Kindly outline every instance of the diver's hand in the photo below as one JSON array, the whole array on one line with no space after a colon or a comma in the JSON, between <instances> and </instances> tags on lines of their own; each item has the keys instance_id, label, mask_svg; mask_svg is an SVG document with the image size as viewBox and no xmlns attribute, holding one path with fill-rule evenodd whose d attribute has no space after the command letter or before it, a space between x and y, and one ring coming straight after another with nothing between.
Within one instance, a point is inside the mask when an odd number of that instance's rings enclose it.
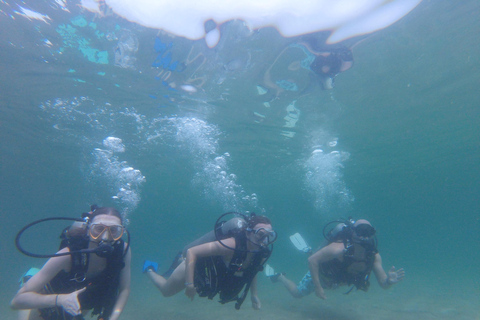
<instances>
[{"instance_id":1,"label":"diver's hand","mask_svg":"<svg viewBox=\"0 0 480 320\"><path fill-rule=\"evenodd\" d=\"M315 292L316 296L324 300L326 300L326 296L324 290L321 286L315 288Z\"/></svg>"},{"instance_id":2,"label":"diver's hand","mask_svg":"<svg viewBox=\"0 0 480 320\"><path fill-rule=\"evenodd\" d=\"M405 276L405 272L403 268L401 268L397 270L396 269L393 265L388 272L387 281L388 284L395 284L402 280L404 277Z\"/></svg>"},{"instance_id":3,"label":"diver's hand","mask_svg":"<svg viewBox=\"0 0 480 320\"><path fill-rule=\"evenodd\" d=\"M194 298L197 292L196 289L193 284L189 284L188 286L187 284L185 291L185 295L193 301Z\"/></svg>"},{"instance_id":4,"label":"diver's hand","mask_svg":"<svg viewBox=\"0 0 480 320\"><path fill-rule=\"evenodd\" d=\"M257 297L259 296L253 296L251 297L252 305L253 309L256 310L260 310L261 308L261 303L259 298Z\"/></svg>"},{"instance_id":5,"label":"diver's hand","mask_svg":"<svg viewBox=\"0 0 480 320\"><path fill-rule=\"evenodd\" d=\"M78 299L78 295L86 290L86 286L85 288L80 289L73 292L69 294L59 294L57 298L56 297L56 302L58 307L62 307L66 312L74 316L81 314L81 307Z\"/></svg>"}]
</instances>

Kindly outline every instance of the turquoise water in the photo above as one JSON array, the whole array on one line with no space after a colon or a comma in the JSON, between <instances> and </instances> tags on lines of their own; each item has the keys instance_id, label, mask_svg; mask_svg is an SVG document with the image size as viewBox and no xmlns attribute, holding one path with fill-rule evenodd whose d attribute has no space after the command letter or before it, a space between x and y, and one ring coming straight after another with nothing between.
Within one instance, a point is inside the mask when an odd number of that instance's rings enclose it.
<instances>
[{"instance_id":1,"label":"turquoise water","mask_svg":"<svg viewBox=\"0 0 480 320\"><path fill-rule=\"evenodd\" d=\"M447 1L424 1L402 20L365 38L353 47L355 67L337 76L333 90L321 90L305 69L289 69L289 65L309 58L297 45L298 38L283 38L272 28L250 34L238 23L225 24L219 46L209 50L203 42L170 37L111 15L102 18L72 5L69 13L42 2L32 8L51 16L49 24L14 13L15 4L0 2L0 78L0 161L1 175L0 198L2 260L0 267L2 319L16 319L7 303L18 289L17 278L31 266L40 267L45 261L21 256L12 243L19 228L32 220L53 216L77 217L93 203L121 208L129 222L133 249L132 294L123 318L170 319L204 319L210 311L229 319L233 307L196 299L195 309L181 294L170 300L161 297L139 272L144 258L157 260L165 269L178 249L210 229L219 215L230 210L252 211L270 216L280 236L270 263L278 271L285 271L297 282L306 270L306 260L288 241L288 236L300 231L313 247L321 243L323 224L347 216L368 218L376 228L385 270L393 265L407 269L406 280L384 294L372 283L372 292L345 296L334 292L326 303L310 296L299 303L265 281L262 317L301 319L478 319L479 302L480 196L480 116L478 87L480 83L479 3L471 0L456 6ZM62 225L41 225L24 240L32 250L55 251ZM248 301L234 319L252 316ZM282 86L280 91L268 87L267 77ZM164 311L170 301L178 309Z\"/></svg>"}]
</instances>

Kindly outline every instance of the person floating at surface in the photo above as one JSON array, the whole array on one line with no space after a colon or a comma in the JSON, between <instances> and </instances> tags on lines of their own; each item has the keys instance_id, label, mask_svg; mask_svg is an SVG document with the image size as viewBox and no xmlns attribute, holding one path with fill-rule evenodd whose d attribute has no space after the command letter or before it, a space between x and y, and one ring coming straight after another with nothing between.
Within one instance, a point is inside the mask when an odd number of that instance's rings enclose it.
<instances>
[{"instance_id":1,"label":"person floating at surface","mask_svg":"<svg viewBox=\"0 0 480 320\"><path fill-rule=\"evenodd\" d=\"M325 37L327 33L319 33L317 36L311 35L300 37L299 44L304 46L309 52L315 56L309 67L319 81L322 88L327 90L334 88L334 79L339 73L344 72L352 68L354 63L353 54L350 48L342 44L328 45L325 42Z\"/></svg>"},{"instance_id":2,"label":"person floating at surface","mask_svg":"<svg viewBox=\"0 0 480 320\"><path fill-rule=\"evenodd\" d=\"M326 237L329 244L312 254L308 260L310 270L297 285L282 273L277 273L270 276L272 282L280 281L294 297L301 298L313 292L321 299L326 299L324 289L334 289L340 286L353 285L347 294L355 287L366 292L370 286L369 277L372 270L380 286L386 289L402 280L405 274L403 269L396 269L392 266L387 275L382 266L382 260L377 248L375 235L376 231L367 220L361 219L355 222L351 220L346 221L335 226Z\"/></svg>"},{"instance_id":3,"label":"person floating at surface","mask_svg":"<svg viewBox=\"0 0 480 320\"><path fill-rule=\"evenodd\" d=\"M316 57L314 61L311 63L310 68L315 74L318 77L323 89L332 89L334 86L334 80L336 76L340 73L348 70L353 66L353 55L350 49L345 47L338 47L340 48L332 49L327 52L321 52L315 53Z\"/></svg>"},{"instance_id":4,"label":"person floating at surface","mask_svg":"<svg viewBox=\"0 0 480 320\"><path fill-rule=\"evenodd\" d=\"M38 272L25 282L11 302L11 308L16 309L21 309L20 317L24 319L65 320L75 319L80 320L87 311L93 309L92 315L99 314L99 319L117 320L124 308L130 292L130 268L131 252L128 245L121 238L125 231L120 213L115 208L92 206L92 211L86 214L85 223L76 223L62 232L62 249L57 252L57 256L51 257Z\"/></svg>"},{"instance_id":5,"label":"person floating at surface","mask_svg":"<svg viewBox=\"0 0 480 320\"><path fill-rule=\"evenodd\" d=\"M168 279L156 273L156 263L145 261L144 271L165 297L169 297L183 290L188 298L193 299L197 293L202 297L207 297L211 299L219 293L221 304L236 301L235 308L239 309L250 288L252 305L254 309L261 309L261 303L257 293L257 273L263 269L263 265L271 253L270 245L276 240L276 233L272 228L270 219L264 216L258 216L252 213L250 217L234 218L221 224L217 223L215 229L223 229L221 238L217 232L213 231L186 247L179 264L173 271ZM243 288L243 293L238 297Z\"/></svg>"}]
</instances>

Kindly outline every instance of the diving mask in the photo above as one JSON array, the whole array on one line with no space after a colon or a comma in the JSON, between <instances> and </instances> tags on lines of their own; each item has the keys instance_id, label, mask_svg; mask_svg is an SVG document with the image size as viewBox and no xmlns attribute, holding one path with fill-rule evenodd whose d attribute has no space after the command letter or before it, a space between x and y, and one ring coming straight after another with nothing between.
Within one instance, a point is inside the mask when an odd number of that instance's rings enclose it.
<instances>
[{"instance_id":1,"label":"diving mask","mask_svg":"<svg viewBox=\"0 0 480 320\"><path fill-rule=\"evenodd\" d=\"M256 240L260 243L267 245L271 244L277 239L277 235L275 231L270 229L260 228L258 229L247 229L247 231L253 232Z\"/></svg>"},{"instance_id":2,"label":"diving mask","mask_svg":"<svg viewBox=\"0 0 480 320\"><path fill-rule=\"evenodd\" d=\"M367 224L359 224L358 226L354 227L354 231L358 237L369 238L374 236L376 232L376 231L371 225Z\"/></svg>"},{"instance_id":3,"label":"diving mask","mask_svg":"<svg viewBox=\"0 0 480 320\"><path fill-rule=\"evenodd\" d=\"M96 240L101 237L104 232L108 229L108 231L110 235L115 241L119 240L122 236L124 232L124 227L120 225L113 225L109 226L101 224L91 224L89 227L89 232L91 237L95 240Z\"/></svg>"}]
</instances>

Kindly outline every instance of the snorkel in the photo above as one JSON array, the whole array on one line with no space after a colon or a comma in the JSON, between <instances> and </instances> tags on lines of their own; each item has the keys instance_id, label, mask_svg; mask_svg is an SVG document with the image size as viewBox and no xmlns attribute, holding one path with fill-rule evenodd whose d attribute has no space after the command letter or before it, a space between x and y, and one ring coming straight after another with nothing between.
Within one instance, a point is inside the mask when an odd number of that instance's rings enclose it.
<instances>
[{"instance_id":1,"label":"snorkel","mask_svg":"<svg viewBox=\"0 0 480 320\"><path fill-rule=\"evenodd\" d=\"M90 213L83 213L81 218L59 217L53 217L37 220L26 225L17 234L15 240L16 248L22 253L28 256L36 258L49 258L70 255L78 253L95 253L101 257L106 257L113 252L114 249L113 244L116 242L102 241L98 242L98 247L83 249L60 253L48 254L38 254L25 250L20 243L20 240L24 232L30 228L38 224L50 221L75 221L71 226L64 229L60 237L62 240L62 245L67 243L73 239L78 239L88 241L88 235L86 231L92 219L94 211L99 207L92 204ZM127 234L127 245L124 251L124 257L130 245L130 234L127 229L124 229Z\"/></svg>"}]
</instances>

